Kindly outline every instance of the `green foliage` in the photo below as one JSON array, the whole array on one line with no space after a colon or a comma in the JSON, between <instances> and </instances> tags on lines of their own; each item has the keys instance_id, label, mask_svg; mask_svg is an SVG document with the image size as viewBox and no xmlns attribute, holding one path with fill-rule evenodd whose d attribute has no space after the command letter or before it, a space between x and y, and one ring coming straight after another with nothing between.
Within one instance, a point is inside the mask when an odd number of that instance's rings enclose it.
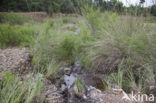
<instances>
[{"instance_id":1,"label":"green foliage","mask_svg":"<svg viewBox=\"0 0 156 103\"><path fill-rule=\"evenodd\" d=\"M15 24L23 24L31 20L33 19L27 16L22 15L22 14L8 13L0 13L0 23L4 23Z\"/></svg>"},{"instance_id":2,"label":"green foliage","mask_svg":"<svg viewBox=\"0 0 156 103\"><path fill-rule=\"evenodd\" d=\"M74 62L74 58L75 44L75 39L73 35L73 34L69 35L66 35L64 36L62 42L61 40L60 45L58 49L58 53L57 51L58 55L57 53L59 59L62 60L69 61L69 63L73 63Z\"/></svg>"},{"instance_id":3,"label":"green foliage","mask_svg":"<svg viewBox=\"0 0 156 103\"><path fill-rule=\"evenodd\" d=\"M102 22L99 27L100 27L99 31L94 32L97 33L100 37L100 39L94 44L97 45L100 50L96 50L98 51L105 52L103 53L99 53L99 52L96 54L102 54L106 53L106 55L108 55L105 51L109 50L109 46L111 46L115 49L119 50L120 53L123 53L123 55L129 55L133 57L137 57L141 59L140 61L144 60L148 60L151 55L155 58L155 54L153 50L149 50L148 47L152 47L153 43L150 42L152 41L150 40L155 39L148 36L148 31L145 31L143 23L140 19L135 18L131 17L125 17L121 18L115 14L110 14L106 12L100 18L101 22ZM91 25L93 25L92 23L91 21ZM110 51L107 52L110 53ZM92 20L87 20L90 21ZM97 17L98 19L98 16ZM99 41L100 40L102 41ZM143 58L140 58L141 57Z\"/></svg>"},{"instance_id":4,"label":"green foliage","mask_svg":"<svg viewBox=\"0 0 156 103\"><path fill-rule=\"evenodd\" d=\"M129 5L131 6L127 9L127 13L128 13L133 16L142 16L146 17L149 12L150 12L149 8L144 8L140 5L135 6L133 5Z\"/></svg>"},{"instance_id":5,"label":"green foliage","mask_svg":"<svg viewBox=\"0 0 156 103\"><path fill-rule=\"evenodd\" d=\"M79 59L81 63L81 66L87 69L89 69L91 66L93 58L91 57L92 51L93 50L89 48L92 46L92 42L94 41L95 37L92 35L91 34L90 30L87 26L86 28L86 25L82 25L81 28L79 36L79 39L77 39L76 44L76 49L78 56Z\"/></svg>"},{"instance_id":6,"label":"green foliage","mask_svg":"<svg viewBox=\"0 0 156 103\"><path fill-rule=\"evenodd\" d=\"M74 23L75 19L72 17L66 17L62 18L62 20L64 24L69 23Z\"/></svg>"},{"instance_id":7,"label":"green foliage","mask_svg":"<svg viewBox=\"0 0 156 103\"><path fill-rule=\"evenodd\" d=\"M134 69L135 63L137 61L134 61L130 58L126 58L128 59L122 60L122 61L118 68L119 68L117 72L113 73L110 74L108 80L109 85L110 85L114 84L119 86L119 88L123 88L123 90L127 92L131 92L131 90L137 90L141 92L145 92L144 91L148 85L154 84L154 75L152 71L152 69L149 64L146 64L141 68ZM143 85L146 83L146 86Z\"/></svg>"},{"instance_id":8,"label":"green foliage","mask_svg":"<svg viewBox=\"0 0 156 103\"><path fill-rule=\"evenodd\" d=\"M23 26L11 26L8 24L1 24L0 27L0 47L3 48L4 48L8 46L21 46L19 45L23 46L27 46L32 42L33 38L33 36L34 32L32 28Z\"/></svg>"},{"instance_id":9,"label":"green foliage","mask_svg":"<svg viewBox=\"0 0 156 103\"><path fill-rule=\"evenodd\" d=\"M117 84L115 85L119 86L119 88L122 88L123 83L122 85L123 79L123 71L119 69L117 73L113 73L109 75L109 79L107 80L111 83L109 84Z\"/></svg>"},{"instance_id":10,"label":"green foliage","mask_svg":"<svg viewBox=\"0 0 156 103\"><path fill-rule=\"evenodd\" d=\"M149 17L144 20L148 23L156 23L156 18L154 17L149 18L151 17Z\"/></svg>"},{"instance_id":11,"label":"green foliage","mask_svg":"<svg viewBox=\"0 0 156 103\"><path fill-rule=\"evenodd\" d=\"M154 16L156 16L156 5L153 5L151 8L151 14Z\"/></svg>"},{"instance_id":12,"label":"green foliage","mask_svg":"<svg viewBox=\"0 0 156 103\"><path fill-rule=\"evenodd\" d=\"M144 88L143 83L148 83L147 81L143 81L143 80L153 78L149 76L150 70L151 71L152 71L152 67L153 65L154 67L155 63L154 59L156 55L154 51L155 51L156 47L153 45L156 45L154 41L155 39L154 35L149 36L150 32L148 31L154 30L150 27L147 26L149 25L144 26L144 23L141 18L137 18L129 16L121 17L114 13L105 12L104 14L98 15L93 18L86 18L92 27L93 26L97 24L91 21L96 20L94 19L100 20L99 26L98 27L100 28L94 28L95 41L90 48L92 52L88 52L85 56L91 56L93 59L91 64L95 64L100 63L97 65L92 66L92 68L97 69L102 71L103 69L104 68L99 66L102 65L103 61L107 59L108 58L113 58L116 60L123 60L127 61L127 59L130 59L130 61L134 61L131 64L127 63L123 62L125 63L120 62L120 63L116 65L119 67L115 68L108 65L108 69L113 70L119 69L117 73L113 73L110 75L113 80L113 82L117 84L120 87L127 88L131 88L126 85L127 84L135 84L140 88ZM134 76L130 75L131 79L125 80L128 79L124 76L128 76L124 72L124 71L132 70L132 74L134 74ZM86 15L90 15L95 12L94 11L90 12L87 13L90 13ZM109 59L110 61L108 62L114 62L113 59ZM117 58L113 55L118 55L118 57ZM138 77L139 81L135 82ZM152 77L153 75L154 74L150 74ZM145 66L148 65L147 67Z\"/></svg>"},{"instance_id":13,"label":"green foliage","mask_svg":"<svg viewBox=\"0 0 156 103\"><path fill-rule=\"evenodd\" d=\"M140 0L140 5L132 6L136 9L132 9L131 7L124 7L123 3L117 0L99 0L94 2L91 0L19 0L5 0L0 2L0 11L13 11L17 12L18 11L23 12L27 11L28 12L32 11L33 12L39 12L43 11L48 13L50 15L54 15L52 14L60 12L63 13L77 13L82 14L82 10L84 7L84 5L94 6L92 7L97 8L101 8L101 11L111 11L116 12L120 14L121 14L125 13L125 9L129 9L127 10L134 15L141 15L146 13L145 9L147 8L142 8L141 6L144 2L144 0ZM127 11L126 12L127 14Z\"/></svg>"},{"instance_id":14,"label":"green foliage","mask_svg":"<svg viewBox=\"0 0 156 103\"><path fill-rule=\"evenodd\" d=\"M54 13L60 12L65 13L67 13L80 12L81 8L82 5L87 2L92 2L89 0L19 0L21 1L17 0L11 1L12 0L8 0L4 1L1 1L0 4L0 11L27 11L31 12L29 11L44 11L51 15Z\"/></svg>"},{"instance_id":15,"label":"green foliage","mask_svg":"<svg viewBox=\"0 0 156 103\"><path fill-rule=\"evenodd\" d=\"M140 4L146 3L145 2L145 0L140 0Z\"/></svg>"},{"instance_id":16,"label":"green foliage","mask_svg":"<svg viewBox=\"0 0 156 103\"><path fill-rule=\"evenodd\" d=\"M102 11L107 11L105 10L121 13L119 14L123 13L125 8L124 9L123 3L117 0L108 0L110 1L103 0L99 0L99 2L97 6L98 7L100 7Z\"/></svg>"},{"instance_id":17,"label":"green foliage","mask_svg":"<svg viewBox=\"0 0 156 103\"><path fill-rule=\"evenodd\" d=\"M81 83L77 77L75 80L76 87L77 87L79 92L82 92L84 89L84 81Z\"/></svg>"},{"instance_id":18,"label":"green foliage","mask_svg":"<svg viewBox=\"0 0 156 103\"><path fill-rule=\"evenodd\" d=\"M28 9L27 4L25 0L19 0L21 1L17 0L4 0L0 1L0 11L27 11Z\"/></svg>"},{"instance_id":19,"label":"green foliage","mask_svg":"<svg viewBox=\"0 0 156 103\"><path fill-rule=\"evenodd\" d=\"M42 75L40 74L36 74L36 78L35 76L33 80L32 75L30 75L30 76L26 82L27 88L27 90L25 98L25 103L31 103L35 97L35 96L39 96L40 98L41 99L38 98L41 103L43 103L43 100L44 102L41 92L42 94L43 89L44 85L43 87L42 79Z\"/></svg>"},{"instance_id":20,"label":"green foliage","mask_svg":"<svg viewBox=\"0 0 156 103\"><path fill-rule=\"evenodd\" d=\"M46 21L47 23L48 24L44 26L46 26L45 33L46 35L48 33L49 29L52 29L50 28L54 25L54 21L55 20L51 19Z\"/></svg>"},{"instance_id":21,"label":"green foliage","mask_svg":"<svg viewBox=\"0 0 156 103\"><path fill-rule=\"evenodd\" d=\"M83 15L86 16L87 19L91 25L91 26L94 32L95 29L99 29L100 27L100 26L101 20L100 22L99 18L96 17L100 16L100 9L99 8L96 10L95 11L93 6L86 5L84 9L83 10Z\"/></svg>"},{"instance_id":22,"label":"green foliage","mask_svg":"<svg viewBox=\"0 0 156 103\"><path fill-rule=\"evenodd\" d=\"M36 95L40 95L43 87L41 80L41 76L39 75L37 75L37 76L33 81L32 76L29 76L31 77L23 81L20 81L20 79L8 71L4 73L4 77L2 81L2 86L0 87L2 87L0 91L0 99L2 103L20 103L22 102L27 103L31 103L34 98ZM42 101L40 102L42 103Z\"/></svg>"},{"instance_id":23,"label":"green foliage","mask_svg":"<svg viewBox=\"0 0 156 103\"><path fill-rule=\"evenodd\" d=\"M36 68L45 73L46 73L47 77L54 77L55 79L55 75L59 72L59 65L69 65L74 63L75 59L75 57L81 58L81 62L82 61L84 66L86 66L90 63L89 61L90 59L89 58L85 58L85 54L87 51L86 47L89 45L93 38L90 34L90 32L88 28L82 24L81 25L80 23L81 27L80 31L76 34L72 32L65 28L63 29L59 29L64 27L64 25L69 25L63 23L63 18L57 18L53 24L53 27L47 26L49 25L47 21L46 23L40 25L38 29L40 33L36 39L35 43L32 47L32 52L34 56L33 61L32 61ZM72 17L64 17L68 20ZM70 22L69 20L69 24L72 20L72 18ZM89 62L88 64L85 62ZM42 29L40 28L41 26L42 28Z\"/></svg>"},{"instance_id":24,"label":"green foliage","mask_svg":"<svg viewBox=\"0 0 156 103\"><path fill-rule=\"evenodd\" d=\"M58 64L53 60L53 62L52 60L50 64L47 64L47 68L46 77L49 78L55 78L57 74L60 70L60 65Z\"/></svg>"},{"instance_id":25,"label":"green foliage","mask_svg":"<svg viewBox=\"0 0 156 103\"><path fill-rule=\"evenodd\" d=\"M48 24L51 28L53 26L54 22L54 20L52 19L48 21Z\"/></svg>"}]
</instances>

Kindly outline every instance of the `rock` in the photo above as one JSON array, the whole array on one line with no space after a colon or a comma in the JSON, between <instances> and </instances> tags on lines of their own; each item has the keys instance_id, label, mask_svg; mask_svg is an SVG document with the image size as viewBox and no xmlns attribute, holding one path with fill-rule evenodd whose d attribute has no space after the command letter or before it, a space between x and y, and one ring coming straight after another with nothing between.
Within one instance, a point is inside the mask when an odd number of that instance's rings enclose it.
<instances>
[{"instance_id":1,"label":"rock","mask_svg":"<svg viewBox=\"0 0 156 103\"><path fill-rule=\"evenodd\" d=\"M65 67L64 69L65 73L67 71L71 71L71 68L69 68Z\"/></svg>"},{"instance_id":2,"label":"rock","mask_svg":"<svg viewBox=\"0 0 156 103\"><path fill-rule=\"evenodd\" d=\"M64 80L66 84L68 89L75 83L75 81L76 75L75 77L72 73L71 75L67 76L69 75L65 75Z\"/></svg>"},{"instance_id":3,"label":"rock","mask_svg":"<svg viewBox=\"0 0 156 103\"><path fill-rule=\"evenodd\" d=\"M71 72L71 68L69 68L65 67L64 70L65 75L66 74L70 74Z\"/></svg>"},{"instance_id":4,"label":"rock","mask_svg":"<svg viewBox=\"0 0 156 103\"><path fill-rule=\"evenodd\" d=\"M97 74L89 73L87 74L78 75L78 76L80 80L84 80L84 81L86 85L95 87L101 90L106 90L108 87L108 83L107 85L106 80L103 79L107 78L107 75L101 74Z\"/></svg>"},{"instance_id":5,"label":"rock","mask_svg":"<svg viewBox=\"0 0 156 103\"><path fill-rule=\"evenodd\" d=\"M108 92L110 91L107 91L103 92L98 89L95 88L91 86L89 88L88 86L88 90L87 88L89 94L91 98L95 100L95 102L93 103L134 103L132 101L125 99L122 98L126 95L127 96L128 96L125 92L124 93L122 89L115 89L117 90L113 89L115 90Z\"/></svg>"},{"instance_id":6,"label":"rock","mask_svg":"<svg viewBox=\"0 0 156 103\"><path fill-rule=\"evenodd\" d=\"M65 92L64 91L66 90L66 86L63 84L61 84L61 91Z\"/></svg>"},{"instance_id":7,"label":"rock","mask_svg":"<svg viewBox=\"0 0 156 103\"><path fill-rule=\"evenodd\" d=\"M29 52L28 48L11 48L7 49L0 49L0 72L8 70L12 70L10 71L16 74L20 74L21 75L26 74L32 71L32 69L31 62L32 58Z\"/></svg>"},{"instance_id":8,"label":"rock","mask_svg":"<svg viewBox=\"0 0 156 103\"><path fill-rule=\"evenodd\" d=\"M56 86L52 84L51 84L49 80L44 79L45 90L44 91L45 99L45 103L64 103L65 100L64 99L62 94L60 93L63 91L58 90Z\"/></svg>"}]
</instances>

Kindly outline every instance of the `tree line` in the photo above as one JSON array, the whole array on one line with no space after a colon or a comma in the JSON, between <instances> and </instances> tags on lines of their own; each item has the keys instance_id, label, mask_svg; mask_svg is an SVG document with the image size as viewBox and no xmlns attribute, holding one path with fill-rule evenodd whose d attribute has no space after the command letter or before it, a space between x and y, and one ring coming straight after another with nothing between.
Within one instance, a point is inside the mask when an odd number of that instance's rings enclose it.
<instances>
[{"instance_id":1,"label":"tree line","mask_svg":"<svg viewBox=\"0 0 156 103\"><path fill-rule=\"evenodd\" d=\"M134 15L146 14L145 13L150 11L152 14L156 16L156 5L152 6L150 10L150 8L143 8L141 5L142 4L146 1L144 0L140 0L140 5L135 6L133 6L133 5L127 8L128 7L124 7L123 3L117 0L112 0L108 1L104 0L0 0L0 11L4 11L6 12L10 11L19 12L25 12L44 11L51 15L54 13L60 12L63 13L81 13L81 9L82 9L84 5L91 5L95 7L100 7L101 9L101 11L109 10L110 11L121 13L128 12Z\"/></svg>"}]
</instances>

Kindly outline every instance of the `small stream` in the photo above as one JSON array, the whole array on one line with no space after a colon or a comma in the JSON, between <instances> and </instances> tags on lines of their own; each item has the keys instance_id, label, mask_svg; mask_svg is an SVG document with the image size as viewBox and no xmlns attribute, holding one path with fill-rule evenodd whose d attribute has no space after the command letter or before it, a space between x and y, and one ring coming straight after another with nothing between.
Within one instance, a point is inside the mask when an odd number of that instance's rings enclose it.
<instances>
[{"instance_id":1,"label":"small stream","mask_svg":"<svg viewBox=\"0 0 156 103\"><path fill-rule=\"evenodd\" d=\"M77 56L75 57L75 61L73 65L69 67L64 67L62 68L63 72L62 74L58 76L59 78L55 81L59 81L60 82L60 86L59 84L58 88L66 88L63 91L61 90L63 93L61 94L63 94L65 99L65 103L95 103L95 100L90 97L89 89L91 87L89 86L98 87L99 83L101 83L100 79L95 77L94 75L90 73L86 70L82 68L79 60ZM77 86L75 82L76 79L78 79L80 83L84 82L83 86L83 90L81 92L79 91ZM77 35L79 34L81 28L78 28L75 32L74 34ZM61 80L60 76L61 78L64 74L64 78L62 82Z\"/></svg>"},{"instance_id":2,"label":"small stream","mask_svg":"<svg viewBox=\"0 0 156 103\"><path fill-rule=\"evenodd\" d=\"M81 82L80 76L83 74L82 71L81 65L79 59L78 61L78 57L75 57L75 61L72 67L70 68L72 69L67 69L65 73L64 80L64 82L67 88L67 103L90 103L86 101L87 99L86 94L85 92L81 95L83 95L81 99L81 96L79 97L76 96L75 90L74 88L76 87L75 80L77 77ZM74 35L78 35L80 32L81 28L78 28L74 33ZM85 87L84 86L84 91L85 91Z\"/></svg>"}]
</instances>

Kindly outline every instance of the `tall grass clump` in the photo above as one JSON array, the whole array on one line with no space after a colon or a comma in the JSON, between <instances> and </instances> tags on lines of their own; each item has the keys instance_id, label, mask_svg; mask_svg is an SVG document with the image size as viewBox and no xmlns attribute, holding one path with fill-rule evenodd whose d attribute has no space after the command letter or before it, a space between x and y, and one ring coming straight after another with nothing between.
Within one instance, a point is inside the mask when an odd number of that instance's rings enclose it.
<instances>
[{"instance_id":1,"label":"tall grass clump","mask_svg":"<svg viewBox=\"0 0 156 103\"><path fill-rule=\"evenodd\" d=\"M47 72L47 74L46 74L48 77L52 75L56 75L59 69L59 64L67 60L68 58L71 59L72 55L70 52L72 52L73 46L74 45L72 41L69 41L73 39L70 39L66 36L65 38L66 33L62 32L61 33L60 27L61 29L62 22L58 20L55 21L57 22L53 22L52 26L50 21L54 21L52 20L45 20L47 21L43 24L41 24L41 27L45 27L41 29L39 27L39 30L41 30L37 38L36 39L35 43L32 48L32 51L34 56L33 60L33 64L34 64L36 68L40 69L41 71L45 73ZM70 59L69 61L71 61Z\"/></svg>"},{"instance_id":2,"label":"tall grass clump","mask_svg":"<svg viewBox=\"0 0 156 103\"><path fill-rule=\"evenodd\" d=\"M32 28L24 26L12 26L8 24L1 24L0 27L0 48L2 48L14 46L29 46L29 45L33 40L34 34L34 30Z\"/></svg>"},{"instance_id":3,"label":"tall grass clump","mask_svg":"<svg viewBox=\"0 0 156 103\"><path fill-rule=\"evenodd\" d=\"M21 14L9 13L0 13L0 23L8 23L13 25L16 24L23 24L31 20L32 20L32 18Z\"/></svg>"},{"instance_id":4,"label":"tall grass clump","mask_svg":"<svg viewBox=\"0 0 156 103\"><path fill-rule=\"evenodd\" d=\"M76 48L78 59L80 60L81 64L81 66L87 69L90 69L91 67L92 60L91 53L92 55L92 51L91 47L92 49L92 44L95 40L95 36L90 34L92 33L91 32L89 28L85 23L85 25L81 24L81 29L79 34L79 38L77 40L76 44L77 48L76 46L77 50Z\"/></svg>"},{"instance_id":5,"label":"tall grass clump","mask_svg":"<svg viewBox=\"0 0 156 103\"><path fill-rule=\"evenodd\" d=\"M96 22L91 22L95 19L101 22L97 28L91 29L94 31L93 34L96 35L95 38L96 39L94 43L93 44L92 50L92 54L86 54L91 56L93 59L92 63L92 67L95 72L99 72L104 73L108 75L113 72L115 72L121 68L120 71L125 70L129 71L127 70L131 69L135 76L134 75L135 80L139 78L144 78L144 80L151 78L151 75L153 78L153 72L149 77L148 73L152 73L148 71L153 71L155 62L154 58L156 57L155 49L156 49L155 45L156 45L154 41L155 39L154 35L151 35L150 31L152 30L148 25L144 25L144 20L140 17L134 17L126 15L127 16L118 16L117 14L108 12L102 13L99 15L91 15L95 13L93 12L98 12L98 11L90 9L93 11L86 13L86 18L88 21L89 25L93 26L92 27L96 25ZM131 65L123 63L121 63L123 59L124 61L130 60L131 61ZM116 84L119 84L122 88L121 83L124 80L121 81L121 78L119 78L120 82ZM144 82L140 83L143 85L148 82ZM121 72L115 75L121 74L123 73ZM141 73L141 77L137 76ZM148 68L144 65L148 65L149 68ZM88 15L90 16L88 19ZM145 71L147 72L142 72Z\"/></svg>"},{"instance_id":6,"label":"tall grass clump","mask_svg":"<svg viewBox=\"0 0 156 103\"><path fill-rule=\"evenodd\" d=\"M98 7L97 10L96 9L95 11L93 6L89 6L87 5L83 7L85 8L81 11L83 11L83 15L85 16L88 21L90 25L90 27L93 33L96 29L100 29L100 28L101 24L100 26L101 22L100 19L96 17L100 16L100 10Z\"/></svg>"},{"instance_id":7,"label":"tall grass clump","mask_svg":"<svg viewBox=\"0 0 156 103\"><path fill-rule=\"evenodd\" d=\"M3 77L0 91L0 99L2 103L22 103L20 102L25 103L32 103L32 102L35 98L37 96L41 96L41 93L43 88L42 81L41 82L42 77L39 75L37 75L33 80L32 76L31 76L23 81L19 81L21 80L16 76L11 73L12 72L6 71L8 72L5 72ZM42 103L42 100L39 101Z\"/></svg>"},{"instance_id":8,"label":"tall grass clump","mask_svg":"<svg viewBox=\"0 0 156 103\"><path fill-rule=\"evenodd\" d=\"M57 18L59 19L56 19L53 25L54 26L49 26L49 23L47 22L44 24L42 24L44 28L42 30L39 35L36 39L35 44L32 50L34 55L33 62L36 68L40 68L42 72L46 73L47 76L51 78L51 77L55 77L57 73L58 73L60 69L60 65L65 66L72 65L74 62L76 57L83 57L84 55L83 50L84 52L85 45L88 41L92 41L91 40L90 32L88 31L89 29L83 26L82 27L82 28L78 34L75 34L75 33L65 29L61 29L65 24L63 23L61 18Z\"/></svg>"},{"instance_id":9,"label":"tall grass clump","mask_svg":"<svg viewBox=\"0 0 156 103\"><path fill-rule=\"evenodd\" d=\"M122 61L121 64L119 64L117 72L113 72L109 75L108 80L108 84L111 86L118 86L119 88L123 88L124 91L125 89L125 91L130 93L131 91L136 92L146 93L150 85L153 85L155 81L154 80L154 75L151 67L149 66L151 65L146 65L142 66L145 68L137 68L137 70L136 70L132 67L136 64L132 62L131 59L126 59Z\"/></svg>"}]
</instances>

